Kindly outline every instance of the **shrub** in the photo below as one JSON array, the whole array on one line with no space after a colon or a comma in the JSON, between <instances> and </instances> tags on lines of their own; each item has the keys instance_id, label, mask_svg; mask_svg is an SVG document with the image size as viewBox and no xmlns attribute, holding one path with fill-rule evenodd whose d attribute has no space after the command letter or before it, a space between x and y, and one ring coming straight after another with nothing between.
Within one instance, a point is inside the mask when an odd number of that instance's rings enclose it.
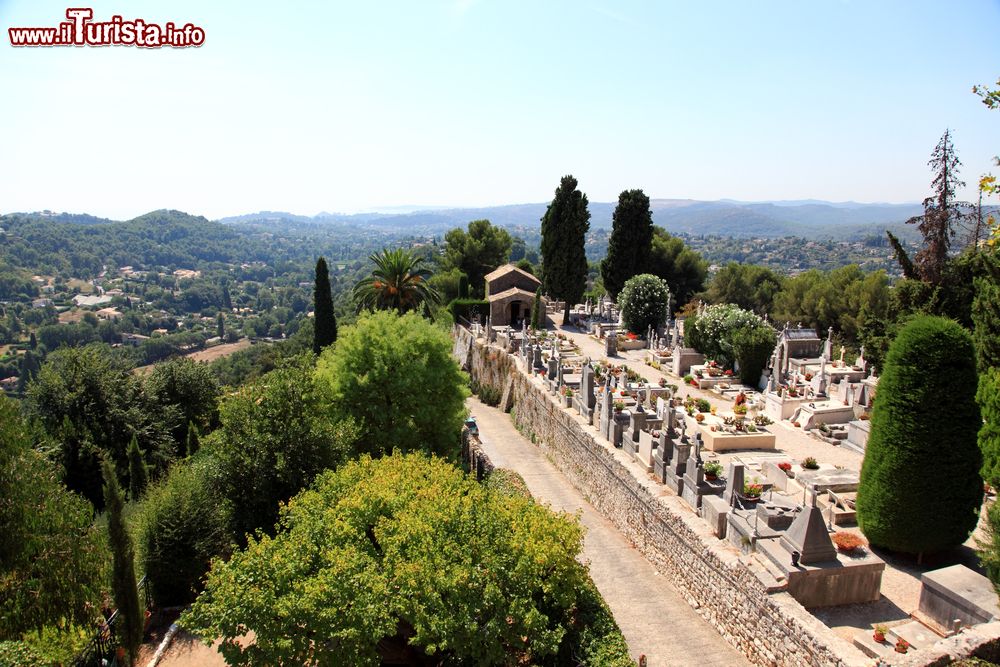
<instances>
[{"instance_id":1,"label":"shrub","mask_svg":"<svg viewBox=\"0 0 1000 667\"><path fill-rule=\"evenodd\" d=\"M7 667L34 667L43 663L42 659L30 646L23 642L19 641L0 641L0 665Z\"/></svg>"},{"instance_id":2,"label":"shrub","mask_svg":"<svg viewBox=\"0 0 1000 667\"><path fill-rule=\"evenodd\" d=\"M817 461L814 457L806 457L801 463L802 468L809 470L814 470L819 468L819 465Z\"/></svg>"},{"instance_id":3,"label":"shrub","mask_svg":"<svg viewBox=\"0 0 1000 667\"><path fill-rule=\"evenodd\" d=\"M706 413L711 411L711 405L707 399L701 398L696 398L695 405L698 411L701 412Z\"/></svg>"},{"instance_id":4,"label":"shrub","mask_svg":"<svg viewBox=\"0 0 1000 667\"><path fill-rule=\"evenodd\" d=\"M621 310L623 323L628 330L644 335L651 326L655 328L663 324L666 320L667 312L667 302L670 297L669 287L665 281L651 274L639 274L627 280L618 297L618 305Z\"/></svg>"},{"instance_id":5,"label":"shrub","mask_svg":"<svg viewBox=\"0 0 1000 667\"><path fill-rule=\"evenodd\" d=\"M992 502L986 512L985 533L986 539L977 539L978 555L987 575L993 583L995 588L1000 592L1000 504Z\"/></svg>"},{"instance_id":6,"label":"shrub","mask_svg":"<svg viewBox=\"0 0 1000 667\"><path fill-rule=\"evenodd\" d=\"M478 314L483 322L489 313L489 302L485 300L473 299L464 299L460 298L452 301L448 304L448 310L455 322L459 322L459 318L463 318L468 321L471 321L474 315Z\"/></svg>"},{"instance_id":7,"label":"shrub","mask_svg":"<svg viewBox=\"0 0 1000 667\"><path fill-rule=\"evenodd\" d=\"M685 341L687 345L696 349L708 358L715 360L724 366L729 366L738 358L734 353L732 336L735 332L742 329L762 329L771 330L771 348L773 348L774 334L768 325L757 315L732 304L720 304L707 307L701 315L689 317L685 322ZM753 381L754 385L758 378L754 377Z\"/></svg>"},{"instance_id":8,"label":"shrub","mask_svg":"<svg viewBox=\"0 0 1000 667\"><path fill-rule=\"evenodd\" d=\"M773 329L764 323L739 328L731 332L728 342L732 348L734 359L739 362L739 374L741 382L753 386L757 384L772 352L775 344L776 335Z\"/></svg>"},{"instance_id":9,"label":"shrub","mask_svg":"<svg viewBox=\"0 0 1000 667\"><path fill-rule=\"evenodd\" d=\"M873 409L871 433L862 467L857 498L857 518L859 527L872 544L896 551L919 554L947 549L963 543L977 523L983 488L980 476L981 456L976 437L982 422L975 396L977 382L975 353L970 335L959 324L941 317L917 316L904 326L890 346Z\"/></svg>"},{"instance_id":10,"label":"shrub","mask_svg":"<svg viewBox=\"0 0 1000 667\"><path fill-rule=\"evenodd\" d=\"M175 464L163 481L149 488L138 510L136 521L136 538L140 561L149 581L154 599L158 605L171 606L187 604L193 601L202 587L202 579L208 570L213 557L226 555L230 549L230 518L224 502L213 489L206 473L207 466L213 463L205 457L199 457L196 462Z\"/></svg>"}]
</instances>

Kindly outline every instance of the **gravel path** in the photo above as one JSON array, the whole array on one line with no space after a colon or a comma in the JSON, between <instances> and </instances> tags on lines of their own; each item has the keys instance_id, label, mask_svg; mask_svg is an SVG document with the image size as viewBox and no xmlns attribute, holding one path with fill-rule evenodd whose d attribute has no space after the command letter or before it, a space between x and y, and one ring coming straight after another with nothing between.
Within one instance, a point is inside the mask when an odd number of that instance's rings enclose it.
<instances>
[{"instance_id":1,"label":"gravel path","mask_svg":"<svg viewBox=\"0 0 1000 667\"><path fill-rule=\"evenodd\" d=\"M586 531L582 556L589 562L591 576L609 606L627 641L633 658L645 653L650 667L672 665L732 666L746 664L746 659L728 644L714 628L697 614L679 594L625 538L616 528L591 506L560 472L541 454L540 450L515 429L508 415L483 404L473 397L467 403L479 426L483 448L497 467L509 468L521 474L533 496L556 510L580 514L580 520Z\"/></svg>"}]
</instances>

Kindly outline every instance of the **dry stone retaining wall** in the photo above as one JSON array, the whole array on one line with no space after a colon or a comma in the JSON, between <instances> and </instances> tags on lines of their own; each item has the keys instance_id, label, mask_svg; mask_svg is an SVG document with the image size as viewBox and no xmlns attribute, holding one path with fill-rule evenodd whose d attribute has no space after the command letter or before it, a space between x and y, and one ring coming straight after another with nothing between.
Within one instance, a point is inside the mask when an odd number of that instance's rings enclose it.
<instances>
[{"instance_id":1,"label":"dry stone retaining wall","mask_svg":"<svg viewBox=\"0 0 1000 667\"><path fill-rule=\"evenodd\" d=\"M676 587L694 608L754 664L796 667L807 665L867 665L871 663L783 592L769 592L747 563L712 536L701 520L681 507L678 497L658 497L664 487L638 479L605 444L599 443L574 412L560 408L548 394L517 368L509 354L475 341L467 330L456 328L456 352L474 382L504 395L500 406L512 411L515 425L544 450L548 457L606 518L612 521Z\"/></svg>"}]
</instances>

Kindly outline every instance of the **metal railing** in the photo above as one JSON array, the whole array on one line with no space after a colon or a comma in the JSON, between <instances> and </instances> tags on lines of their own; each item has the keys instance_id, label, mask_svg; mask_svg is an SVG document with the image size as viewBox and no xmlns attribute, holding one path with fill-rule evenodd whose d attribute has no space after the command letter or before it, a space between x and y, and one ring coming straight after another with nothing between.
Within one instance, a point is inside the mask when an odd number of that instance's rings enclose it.
<instances>
[{"instance_id":1,"label":"metal railing","mask_svg":"<svg viewBox=\"0 0 1000 667\"><path fill-rule=\"evenodd\" d=\"M71 663L71 667L114 667L118 665L116 654L116 649L120 644L117 630L119 611L115 610L101 625L98 631L83 650ZM142 576L137 585L145 610L150 610L152 606L152 599L147 576Z\"/></svg>"}]
</instances>

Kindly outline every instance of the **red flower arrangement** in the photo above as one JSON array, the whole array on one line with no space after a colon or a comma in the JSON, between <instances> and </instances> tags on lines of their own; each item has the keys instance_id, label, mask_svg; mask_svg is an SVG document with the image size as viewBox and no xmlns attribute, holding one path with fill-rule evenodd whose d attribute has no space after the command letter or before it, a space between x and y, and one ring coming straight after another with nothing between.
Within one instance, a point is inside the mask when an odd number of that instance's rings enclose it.
<instances>
[{"instance_id":1,"label":"red flower arrangement","mask_svg":"<svg viewBox=\"0 0 1000 667\"><path fill-rule=\"evenodd\" d=\"M626 338L629 340L635 340L639 337L634 333L630 331L626 333Z\"/></svg>"},{"instance_id":2,"label":"red flower arrangement","mask_svg":"<svg viewBox=\"0 0 1000 667\"><path fill-rule=\"evenodd\" d=\"M777 464L779 469L786 473L791 472L792 464L788 462L782 462Z\"/></svg>"},{"instance_id":3,"label":"red flower arrangement","mask_svg":"<svg viewBox=\"0 0 1000 667\"><path fill-rule=\"evenodd\" d=\"M733 375L733 371L730 369L728 369L724 371L724 375L732 377L731 376Z\"/></svg>"}]
</instances>

